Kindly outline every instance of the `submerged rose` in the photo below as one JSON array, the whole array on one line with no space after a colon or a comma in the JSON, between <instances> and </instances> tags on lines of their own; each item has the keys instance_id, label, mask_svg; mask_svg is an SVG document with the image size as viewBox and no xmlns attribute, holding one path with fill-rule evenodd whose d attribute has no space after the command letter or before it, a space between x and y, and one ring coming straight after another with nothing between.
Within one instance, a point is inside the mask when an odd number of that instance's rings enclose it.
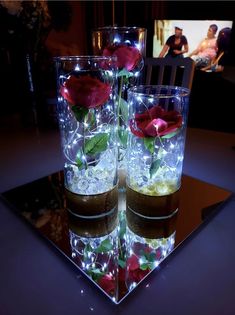
<instances>
[{"instance_id":1,"label":"submerged rose","mask_svg":"<svg viewBox=\"0 0 235 315\"><path fill-rule=\"evenodd\" d=\"M134 255L133 255L128 258L127 263L128 278L129 280L137 283L139 282L149 273L150 269L148 267L146 270L142 270L140 267L139 258Z\"/></svg>"},{"instance_id":2,"label":"submerged rose","mask_svg":"<svg viewBox=\"0 0 235 315\"><path fill-rule=\"evenodd\" d=\"M104 275L99 279L98 284L103 290L109 294L114 293L115 286L115 282L113 276L107 274L105 275Z\"/></svg>"},{"instance_id":3,"label":"submerged rose","mask_svg":"<svg viewBox=\"0 0 235 315\"><path fill-rule=\"evenodd\" d=\"M111 45L113 46L106 47L103 52L103 56L116 56L117 58L117 66L120 70L124 68L128 71L129 71L133 70L141 59L141 54L137 48L132 46L118 45Z\"/></svg>"},{"instance_id":4,"label":"submerged rose","mask_svg":"<svg viewBox=\"0 0 235 315\"><path fill-rule=\"evenodd\" d=\"M111 91L111 86L108 84L101 81L96 78L86 75L78 77L71 75L64 83L60 90L61 95L70 103L79 107L88 108L86 109L98 107L104 104L108 99L110 95Z\"/></svg>"},{"instance_id":5,"label":"submerged rose","mask_svg":"<svg viewBox=\"0 0 235 315\"><path fill-rule=\"evenodd\" d=\"M154 106L149 110L142 114L136 114L134 119L130 120L130 128L132 133L137 136L142 138L147 137L152 137L163 136L176 131L182 126L182 116L179 112L174 110L166 111L159 106Z\"/></svg>"}]
</instances>

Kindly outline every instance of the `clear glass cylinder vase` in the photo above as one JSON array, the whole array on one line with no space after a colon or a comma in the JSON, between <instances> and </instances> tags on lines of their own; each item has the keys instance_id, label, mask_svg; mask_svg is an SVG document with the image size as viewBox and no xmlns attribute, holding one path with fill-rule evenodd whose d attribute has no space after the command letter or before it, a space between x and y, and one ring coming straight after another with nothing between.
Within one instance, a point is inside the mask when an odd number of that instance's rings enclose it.
<instances>
[{"instance_id":1,"label":"clear glass cylinder vase","mask_svg":"<svg viewBox=\"0 0 235 315\"><path fill-rule=\"evenodd\" d=\"M104 194L114 189L117 183L117 142L116 138L117 118L117 111L115 103L116 97L116 57L84 56L67 56L55 58L57 73L58 98L57 107L61 136L61 140L65 163L64 164L64 183L69 195L72 193L79 194L83 196L90 195ZM73 201L73 195L70 199ZM102 200L105 199L105 194Z\"/></svg>"},{"instance_id":2,"label":"clear glass cylinder vase","mask_svg":"<svg viewBox=\"0 0 235 315\"><path fill-rule=\"evenodd\" d=\"M129 116L129 126L130 130L128 142L127 157L128 162L127 169L127 178L126 178L128 190L127 195L128 202L135 207L146 209L144 215L152 215L154 211L160 216L165 216L175 211L177 207L178 193L181 183L183 161L188 111L189 97L189 90L185 88L170 86L143 86L134 87L128 90Z\"/></svg>"},{"instance_id":3,"label":"clear glass cylinder vase","mask_svg":"<svg viewBox=\"0 0 235 315\"><path fill-rule=\"evenodd\" d=\"M119 158L119 168L125 168L126 162L127 132L128 111L127 96L127 89L135 85L140 83L142 71L144 64L144 58L146 50L146 41L147 31L145 28L137 27L104 27L93 30L92 35L92 42L94 54L105 56L117 56L118 80L118 96L117 100L118 114L118 120Z\"/></svg>"}]
</instances>

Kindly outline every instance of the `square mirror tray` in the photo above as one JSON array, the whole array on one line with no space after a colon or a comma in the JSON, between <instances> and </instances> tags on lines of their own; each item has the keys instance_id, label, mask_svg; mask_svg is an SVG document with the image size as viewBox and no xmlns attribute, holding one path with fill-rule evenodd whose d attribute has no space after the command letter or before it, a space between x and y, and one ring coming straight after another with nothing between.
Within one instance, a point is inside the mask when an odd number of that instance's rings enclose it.
<instances>
[{"instance_id":1,"label":"square mirror tray","mask_svg":"<svg viewBox=\"0 0 235 315\"><path fill-rule=\"evenodd\" d=\"M187 176L183 175L181 189L163 202L165 206L173 203L175 210L169 214L165 208L166 214L159 216L149 216L144 210L141 214L133 209L141 204L148 206L146 200L140 200L130 191L118 188L118 205L106 214L87 216L74 213L68 205L73 199L64 188L63 172L61 171L5 192L1 195L5 202L25 219L43 236L64 255L105 294L115 303L119 304L131 292L174 250L183 243L185 239L216 211L220 209L221 204L228 199L231 193L223 189ZM126 193L130 193L131 204L126 205ZM92 206L99 207L101 202L98 198Z\"/></svg>"}]
</instances>

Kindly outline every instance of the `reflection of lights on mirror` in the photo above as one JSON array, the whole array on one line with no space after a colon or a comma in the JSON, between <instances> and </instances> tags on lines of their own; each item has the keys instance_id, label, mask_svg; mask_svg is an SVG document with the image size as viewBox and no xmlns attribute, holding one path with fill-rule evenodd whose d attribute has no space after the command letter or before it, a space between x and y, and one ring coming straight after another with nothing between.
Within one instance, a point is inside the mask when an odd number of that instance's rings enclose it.
<instances>
[{"instance_id":1,"label":"reflection of lights on mirror","mask_svg":"<svg viewBox=\"0 0 235 315\"><path fill-rule=\"evenodd\" d=\"M141 44L137 43L136 42L135 46L140 52L141 50Z\"/></svg>"},{"instance_id":2,"label":"reflection of lights on mirror","mask_svg":"<svg viewBox=\"0 0 235 315\"><path fill-rule=\"evenodd\" d=\"M134 76L137 77L140 75L140 72L138 71L134 73Z\"/></svg>"},{"instance_id":3,"label":"reflection of lights on mirror","mask_svg":"<svg viewBox=\"0 0 235 315\"><path fill-rule=\"evenodd\" d=\"M125 40L124 43L126 44L131 45L131 41L129 40Z\"/></svg>"},{"instance_id":4,"label":"reflection of lights on mirror","mask_svg":"<svg viewBox=\"0 0 235 315\"><path fill-rule=\"evenodd\" d=\"M111 77L115 76L114 75L113 71L109 70L107 70L106 73Z\"/></svg>"},{"instance_id":5,"label":"reflection of lights on mirror","mask_svg":"<svg viewBox=\"0 0 235 315\"><path fill-rule=\"evenodd\" d=\"M117 36L115 36L113 41L115 45L116 44L117 44L121 42L120 38Z\"/></svg>"},{"instance_id":6,"label":"reflection of lights on mirror","mask_svg":"<svg viewBox=\"0 0 235 315\"><path fill-rule=\"evenodd\" d=\"M141 96L137 96L137 100L138 102L142 102L143 100Z\"/></svg>"},{"instance_id":7,"label":"reflection of lights on mirror","mask_svg":"<svg viewBox=\"0 0 235 315\"><path fill-rule=\"evenodd\" d=\"M155 261L154 264L154 268L157 268L159 266L160 262L159 261Z\"/></svg>"}]
</instances>

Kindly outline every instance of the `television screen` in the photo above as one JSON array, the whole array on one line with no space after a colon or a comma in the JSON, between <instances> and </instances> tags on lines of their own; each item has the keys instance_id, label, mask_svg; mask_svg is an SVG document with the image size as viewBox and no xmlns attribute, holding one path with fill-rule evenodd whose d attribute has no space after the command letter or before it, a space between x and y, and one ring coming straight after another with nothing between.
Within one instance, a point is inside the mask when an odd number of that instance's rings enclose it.
<instances>
[{"instance_id":1,"label":"television screen","mask_svg":"<svg viewBox=\"0 0 235 315\"><path fill-rule=\"evenodd\" d=\"M207 32L211 25L216 25L215 29L213 29L215 37L214 36L214 41L209 41L206 45L212 45L213 43L216 45L215 50L217 55L213 56L213 52L211 55L211 60L212 58L216 59L221 49L227 53L229 48L229 43L231 36L233 21L211 20L155 20L154 23L153 51L153 57L159 57L159 55L162 51L163 47L166 43L170 36L175 34L175 27L182 29L182 35L187 38L188 48L188 52L183 54L184 58L189 56L196 60L196 55L190 55L202 44L203 47L204 41L208 36ZM222 47L217 47L220 45L218 40L220 40ZM222 34L222 41L221 39Z\"/></svg>"}]
</instances>

